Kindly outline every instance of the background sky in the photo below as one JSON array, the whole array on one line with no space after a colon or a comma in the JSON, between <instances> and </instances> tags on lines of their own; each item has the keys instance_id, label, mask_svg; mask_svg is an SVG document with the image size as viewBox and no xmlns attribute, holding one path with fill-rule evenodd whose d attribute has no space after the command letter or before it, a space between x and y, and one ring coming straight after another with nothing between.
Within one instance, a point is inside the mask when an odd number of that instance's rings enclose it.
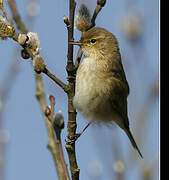
<instances>
[{"instance_id":1,"label":"background sky","mask_svg":"<svg viewBox=\"0 0 169 180\"><path fill-rule=\"evenodd\" d=\"M114 34L118 40L122 57L122 61L130 88L130 94L128 98L128 111L130 122L130 126L136 141L143 155L144 159L140 158L137 153L132 147L125 133L119 127L98 126L94 125L88 128L86 132L79 138L76 144L77 161L80 168L80 180L104 180L117 179L115 168L119 163L124 169L122 175L124 179L131 180L151 179L156 180L159 178L158 168L159 138L159 103L158 99L159 63L159 4L158 0L129 0L121 1L107 0L107 3L98 16L96 22L96 26L105 28ZM31 60L23 60L20 56L20 52L21 48L12 40L9 39L5 41L0 40L0 137L0 165L5 167L5 178L2 180L20 180L39 179L43 180L50 179L57 179L56 171L52 157L46 146L48 142L46 127L37 101L35 97L35 85L34 72L31 64ZM46 1L38 0L16 0L17 7L22 17L22 19L30 30L38 33L42 48L40 53L47 63L47 68L59 78L66 83L66 78L67 74L65 69L67 57L67 30L62 18L64 15L68 16L68 0ZM56 99L56 111L62 110L65 120L65 124L67 124L67 97L63 91L47 77L43 74L43 79L46 95L52 94ZM82 3L85 3L90 10L92 14L96 5L96 0L77 0L77 10ZM77 119L78 126L77 132L83 129L88 122L78 112ZM62 135L63 145L65 145L67 130L65 126ZM11 67L15 62L16 73L10 77ZM76 40L80 39L80 33L76 29L74 37ZM9 15L11 15L6 1L5 6ZM64 149L66 162L68 163L68 159L66 151ZM2 98L3 89L8 93ZM76 56L77 48L74 52Z\"/></svg>"}]
</instances>

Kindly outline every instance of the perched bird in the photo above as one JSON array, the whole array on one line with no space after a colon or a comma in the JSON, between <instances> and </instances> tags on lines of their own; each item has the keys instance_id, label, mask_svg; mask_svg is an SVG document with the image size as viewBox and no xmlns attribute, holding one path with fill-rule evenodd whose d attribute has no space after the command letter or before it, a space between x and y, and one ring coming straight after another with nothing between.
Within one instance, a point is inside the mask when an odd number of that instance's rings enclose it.
<instances>
[{"instance_id":1,"label":"perched bird","mask_svg":"<svg viewBox=\"0 0 169 180\"><path fill-rule=\"evenodd\" d=\"M84 54L84 58L79 67L77 71L76 78L76 82L75 95L73 101L74 107L78 109L90 122L102 122L109 123L113 121L119 125L119 127L123 129L129 138L134 148L137 150L141 157L143 157L131 133L129 126L128 114L127 109L127 97L129 94L129 87L122 64L121 59L120 53L117 40L113 34L102 28L94 27L85 32L82 33L82 36L79 42L69 42L72 44L80 46Z\"/></svg>"}]
</instances>

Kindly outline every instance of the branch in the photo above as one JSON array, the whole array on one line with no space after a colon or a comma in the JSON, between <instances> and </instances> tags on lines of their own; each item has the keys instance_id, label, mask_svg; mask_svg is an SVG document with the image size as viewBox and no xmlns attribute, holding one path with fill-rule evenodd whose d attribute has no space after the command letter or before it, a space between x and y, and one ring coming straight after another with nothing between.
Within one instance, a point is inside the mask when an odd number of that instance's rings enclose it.
<instances>
[{"instance_id":1,"label":"branch","mask_svg":"<svg viewBox=\"0 0 169 180\"><path fill-rule=\"evenodd\" d=\"M55 140L55 138L52 125L49 121L47 117L45 115L46 103L44 90L43 86L42 79L41 75L35 72L36 86L36 96L39 102L42 113L45 120L46 125L49 139L48 146L52 154L55 164L59 180L69 180L69 178L64 178L66 177L65 172L60 162L61 162L61 160L60 156L58 156L59 151L60 153L60 148L57 147ZM14 0L8 0L9 5L14 19L17 26L20 31L24 33L27 33L28 31L25 26L23 22L22 22L19 14L16 8L16 5ZM34 56L29 48L26 48L26 53L27 51L29 55L33 60ZM15 31L12 38L15 40L18 40L18 35Z\"/></svg>"},{"instance_id":2,"label":"branch","mask_svg":"<svg viewBox=\"0 0 169 180\"><path fill-rule=\"evenodd\" d=\"M100 11L101 11L102 7L104 7L106 3L106 0L97 0L97 5L95 9L91 20L92 24L93 25L89 28L91 28L95 26L95 22L96 18Z\"/></svg>"},{"instance_id":3,"label":"branch","mask_svg":"<svg viewBox=\"0 0 169 180\"><path fill-rule=\"evenodd\" d=\"M3 6L3 0L1 0L0 3L0 9L1 9L3 14L11 26L13 26L13 23L8 16Z\"/></svg>"},{"instance_id":4,"label":"branch","mask_svg":"<svg viewBox=\"0 0 169 180\"><path fill-rule=\"evenodd\" d=\"M49 139L48 145L47 146L48 148L51 152L54 160L57 172L57 173L59 180L66 180L65 175L65 173L62 166L60 156L57 154L59 154L59 150L55 140L54 132L53 131L53 127L51 123L48 119L46 115L46 104L45 95L43 87L42 78L40 74L35 73L36 81L36 96L39 102L43 115L43 116L45 120L46 125Z\"/></svg>"},{"instance_id":5,"label":"branch","mask_svg":"<svg viewBox=\"0 0 169 180\"><path fill-rule=\"evenodd\" d=\"M25 26L23 22L22 23L21 18L17 10L15 1L13 0L8 0L9 5L12 13L12 15L18 28L21 32L25 33L25 37L28 31ZM66 91L66 84L65 84L59 79L54 75L53 74L49 72L50 71L46 69L42 72L44 73L49 77L65 91ZM20 42L20 44L24 49L21 51L22 57L26 59L30 57L33 59L34 59L35 55L29 47L25 46L25 42L22 42L22 45ZM18 37L19 39L19 34L15 32L12 32L11 38L12 37L15 41L19 42ZM42 61L44 62L43 58L41 56ZM26 42L26 37L25 40Z\"/></svg>"},{"instance_id":6,"label":"branch","mask_svg":"<svg viewBox=\"0 0 169 180\"><path fill-rule=\"evenodd\" d=\"M34 52L34 49L30 48L29 45L30 44L26 45L25 46L25 42L23 43L20 36L23 36L22 38L26 40L26 37L28 37L24 34L22 34L22 35L15 32L12 32L11 38L19 43L20 43L20 45L24 48L21 52L22 57L26 59L30 57L32 58L33 62L34 69L39 75L42 72L52 79L55 83L61 87L66 93L67 89L67 85L65 84L58 78L53 74L46 68L46 64L42 57L39 55L37 54L39 53ZM24 36L25 36L26 36L25 39ZM35 45L36 41L34 44Z\"/></svg>"},{"instance_id":7,"label":"branch","mask_svg":"<svg viewBox=\"0 0 169 180\"><path fill-rule=\"evenodd\" d=\"M13 18L16 24L18 29L22 32L26 34L28 32L26 28L26 27L22 21L20 16L17 10L15 0L8 0L8 2L12 15Z\"/></svg>"},{"instance_id":8,"label":"branch","mask_svg":"<svg viewBox=\"0 0 169 180\"><path fill-rule=\"evenodd\" d=\"M67 90L67 85L65 84L53 74L50 72L49 71L46 67L45 70L42 72L45 74L50 78L58 85L66 92Z\"/></svg>"},{"instance_id":9,"label":"branch","mask_svg":"<svg viewBox=\"0 0 169 180\"><path fill-rule=\"evenodd\" d=\"M73 106L73 99L75 92L75 77L76 69L73 63L73 45L71 44L69 44L69 41L71 41L73 40L74 20L74 16L76 4L77 3L73 0L69 0L69 19L65 17L64 16L64 21L67 26L68 34L68 45L67 62L66 70L67 70L69 84L68 85L68 93L67 91L68 97L68 122L67 126L68 132L68 139L66 144L66 148L68 155L69 159L70 167L71 172L72 180L79 180L79 174L80 170L78 167L76 157L75 147L76 127L77 127L76 120L76 111Z\"/></svg>"},{"instance_id":10,"label":"branch","mask_svg":"<svg viewBox=\"0 0 169 180\"><path fill-rule=\"evenodd\" d=\"M66 26L68 27L68 42L72 40L73 40L74 26L74 16L76 4L77 3L73 0L69 0L69 20L70 26ZM68 51L67 58L68 56L67 62L68 67L69 65L72 66L73 64L73 45L68 43Z\"/></svg>"},{"instance_id":11,"label":"branch","mask_svg":"<svg viewBox=\"0 0 169 180\"><path fill-rule=\"evenodd\" d=\"M94 11L91 21L91 25L88 29L88 30L94 27L95 26L95 22L96 18L100 11L101 11L102 7L104 7L106 3L106 0L97 0L97 5ZM75 67L78 68L82 57L83 53L80 47L78 50L77 56L75 62Z\"/></svg>"},{"instance_id":12,"label":"branch","mask_svg":"<svg viewBox=\"0 0 169 180\"><path fill-rule=\"evenodd\" d=\"M59 162L57 163L61 164L62 168L62 169L59 170L64 172L64 176L63 179L68 180L70 180L69 174L68 172L67 165L64 158L63 150L61 140L61 132L64 127L64 119L62 114L61 111L58 111L55 116L54 112L55 100L55 98L54 97L50 95L49 98L49 99L51 103L50 107L46 107L46 109L45 113L50 123L51 123L56 135L57 140L56 141L57 151L57 155L59 158ZM48 144L48 148L53 152L55 149L52 148L54 147Z\"/></svg>"},{"instance_id":13,"label":"branch","mask_svg":"<svg viewBox=\"0 0 169 180\"><path fill-rule=\"evenodd\" d=\"M73 103L72 103L75 92L75 74L80 62L82 55L82 50L80 49L78 50L78 54L76 58L75 65L73 63L73 45L68 43L68 53L67 57L68 57L67 63L67 67L66 67L68 74L68 79L69 83L68 88L68 140L66 144L66 148L68 153L71 170L72 178L74 180L78 180L79 178L79 172L80 170L77 165L75 150L75 142L77 138L76 129L77 126L76 121L76 111L73 106ZM73 39L74 16L75 8L76 4L74 0L69 0L69 19L65 17L64 16L64 21L67 26L68 32L68 42L72 41ZM107 1L105 0L98 0L97 2L97 6L95 10L91 21L92 23L91 29L94 25L95 27L95 20L98 14Z\"/></svg>"}]
</instances>

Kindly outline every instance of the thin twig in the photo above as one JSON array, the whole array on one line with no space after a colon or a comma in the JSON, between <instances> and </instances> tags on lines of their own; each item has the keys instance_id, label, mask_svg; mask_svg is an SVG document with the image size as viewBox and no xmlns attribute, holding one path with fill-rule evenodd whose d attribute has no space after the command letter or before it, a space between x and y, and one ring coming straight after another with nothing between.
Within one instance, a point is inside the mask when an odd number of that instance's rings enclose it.
<instances>
[{"instance_id":1,"label":"thin twig","mask_svg":"<svg viewBox=\"0 0 169 180\"><path fill-rule=\"evenodd\" d=\"M54 134L52 125L49 121L47 117L45 115L46 103L44 90L42 80L41 74L37 74L35 71L36 87L36 96L39 102L41 110L43 114L44 119L45 119L48 135L49 138L48 147L52 154L55 164L59 180L66 180L65 176L66 178L65 172L62 166L60 154L60 148L57 148ZM8 0L9 5L15 22L16 23L18 28L21 32L26 33L28 32L25 25L24 24L21 20L20 16L16 8L16 4L14 0ZM33 58L33 54L29 50L27 47L26 51L27 50L31 58ZM17 41L18 35L19 34L15 33L13 39ZM67 180L69 180L68 177Z\"/></svg>"},{"instance_id":2,"label":"thin twig","mask_svg":"<svg viewBox=\"0 0 169 180\"><path fill-rule=\"evenodd\" d=\"M51 104L50 107L47 107L47 111L46 115L50 122L51 122L56 135L57 141L56 139L56 144L58 152L57 152L61 162L62 168L64 172L65 180L70 180L70 178L64 156L63 151L61 140L61 132L64 127L64 122L62 114L61 114L58 112L55 116L54 112L55 100L54 96L50 95L49 98Z\"/></svg>"},{"instance_id":3,"label":"thin twig","mask_svg":"<svg viewBox=\"0 0 169 180\"><path fill-rule=\"evenodd\" d=\"M67 85L64 83L58 78L53 74L46 68L42 71L40 72L43 72L45 74L51 79L58 85L66 92L67 90ZM26 51L28 54L30 58L31 56L32 60L35 56L32 52L29 47L25 47L24 45L21 45ZM13 40L18 41L18 37L19 37L17 32L14 32L13 37L12 36ZM43 58L41 56L42 61L40 62L45 62Z\"/></svg>"},{"instance_id":4,"label":"thin twig","mask_svg":"<svg viewBox=\"0 0 169 180\"><path fill-rule=\"evenodd\" d=\"M77 165L75 150L75 142L77 138L76 129L77 126L76 121L76 111L73 106L73 103L72 103L74 95L75 87L75 74L80 62L82 55L82 51L80 48L78 51L77 57L75 62L75 66L73 63L73 45L68 43L68 53L67 58L68 56L67 66L66 68L68 73L68 77L69 83L68 88L69 86L68 97L68 140L66 144L66 148L68 153L71 170L72 178L74 180L78 180L79 178L79 172L80 170ZM69 23L69 26L67 26L68 31L68 42L72 41L73 39L74 16L74 13L76 4L74 0L69 0L69 17L69 21L67 21L68 19L65 18L64 21L66 25ZM100 1L100 0L97 1L97 6L94 12L92 19L93 26L91 28L94 26L95 26L95 20L102 7L104 6L106 1L104 0Z\"/></svg>"},{"instance_id":5,"label":"thin twig","mask_svg":"<svg viewBox=\"0 0 169 180\"><path fill-rule=\"evenodd\" d=\"M92 22L92 26L90 28L94 27L95 25L95 21L97 16L101 10L103 8L99 5L97 5L94 11L91 21Z\"/></svg>"},{"instance_id":6,"label":"thin twig","mask_svg":"<svg viewBox=\"0 0 169 180\"><path fill-rule=\"evenodd\" d=\"M3 14L9 23L12 27L14 26L13 23L8 16L3 6L3 0L1 0L0 3L0 9L2 10Z\"/></svg>"},{"instance_id":7,"label":"thin twig","mask_svg":"<svg viewBox=\"0 0 169 180\"><path fill-rule=\"evenodd\" d=\"M66 23L67 28L71 27L70 26L70 23L67 17L65 15L63 18L65 25Z\"/></svg>"},{"instance_id":8,"label":"thin twig","mask_svg":"<svg viewBox=\"0 0 169 180\"><path fill-rule=\"evenodd\" d=\"M21 18L17 10L15 1L13 0L8 0L9 5L12 13L13 18L17 26L20 31L26 34L28 31L25 26L21 19ZM66 90L66 84L65 84L54 75L53 74L48 71L50 70L45 69L47 70L43 72L49 77L57 84L61 87L62 87L62 89ZM28 53L33 60L33 55L29 49L30 48L26 48L26 49L28 52ZM13 39L17 41L18 36L14 36L14 38Z\"/></svg>"},{"instance_id":9,"label":"thin twig","mask_svg":"<svg viewBox=\"0 0 169 180\"><path fill-rule=\"evenodd\" d=\"M89 126L91 123L92 122L88 123L85 127L80 133L76 134L75 142L81 135L82 135Z\"/></svg>"},{"instance_id":10,"label":"thin twig","mask_svg":"<svg viewBox=\"0 0 169 180\"><path fill-rule=\"evenodd\" d=\"M95 9L91 20L92 24L90 28L88 30L92 28L96 25L95 22L96 18L100 11L101 11L102 7L104 7L104 6L106 2L106 0L98 0L97 3L97 5ZM75 67L78 68L82 57L83 53L80 47L78 50L77 56L75 62Z\"/></svg>"},{"instance_id":11,"label":"thin twig","mask_svg":"<svg viewBox=\"0 0 169 180\"><path fill-rule=\"evenodd\" d=\"M28 32L26 28L26 27L22 21L18 11L16 7L16 5L15 0L8 0L8 2L12 15L13 18L16 24L18 29L22 32L26 34Z\"/></svg>"},{"instance_id":12,"label":"thin twig","mask_svg":"<svg viewBox=\"0 0 169 180\"><path fill-rule=\"evenodd\" d=\"M46 125L49 139L48 145L47 146L50 151L51 151L55 164L57 172L57 173L59 180L66 180L65 175L65 173L62 166L61 159L59 155L60 153L56 143L54 134L53 129L52 123L50 122L45 114L46 107L46 103L44 90L42 80L42 78L40 74L37 74L35 71L36 83L36 96L39 102L43 115L43 116L45 120Z\"/></svg>"},{"instance_id":13,"label":"thin twig","mask_svg":"<svg viewBox=\"0 0 169 180\"><path fill-rule=\"evenodd\" d=\"M45 68L46 69L42 72L45 74L50 78L58 85L66 92L67 85L65 84L53 74L47 69Z\"/></svg>"},{"instance_id":14,"label":"thin twig","mask_svg":"<svg viewBox=\"0 0 169 180\"><path fill-rule=\"evenodd\" d=\"M77 3L73 0L69 0L69 26L67 26L68 31L68 47L67 60L67 64L66 68L68 75L68 82L69 80L67 95L68 93L68 122L67 126L68 132L68 139L66 144L66 148L68 155L69 159L70 167L71 172L72 180L79 180L79 173L80 169L78 167L76 157L75 146L75 142L74 140L76 136L76 126L77 128L76 119L76 111L74 107L73 106L73 99L75 92L75 77L76 69L73 63L73 45L71 44L69 44L69 42L73 40L74 24L74 16L76 4ZM68 24L66 23L65 23L66 25Z\"/></svg>"},{"instance_id":15,"label":"thin twig","mask_svg":"<svg viewBox=\"0 0 169 180\"><path fill-rule=\"evenodd\" d=\"M66 180L70 180L69 173L68 172L67 165L64 158L63 149L61 140L57 140L56 142L58 145L59 150L60 154L60 156L62 164L63 169L65 173L66 179Z\"/></svg>"},{"instance_id":16,"label":"thin twig","mask_svg":"<svg viewBox=\"0 0 169 180\"><path fill-rule=\"evenodd\" d=\"M91 28L95 26L95 22L96 18L100 11L101 11L102 7L104 7L106 3L106 0L97 0L97 5L95 9L91 20L92 24L93 25L89 28Z\"/></svg>"}]
</instances>

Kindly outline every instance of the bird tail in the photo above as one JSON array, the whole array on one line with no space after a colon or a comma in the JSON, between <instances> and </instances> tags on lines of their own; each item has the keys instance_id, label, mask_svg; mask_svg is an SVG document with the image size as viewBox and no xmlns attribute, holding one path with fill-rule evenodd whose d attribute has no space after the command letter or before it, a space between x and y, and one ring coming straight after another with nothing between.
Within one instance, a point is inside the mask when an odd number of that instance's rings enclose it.
<instances>
[{"instance_id":1,"label":"bird tail","mask_svg":"<svg viewBox=\"0 0 169 180\"><path fill-rule=\"evenodd\" d=\"M132 134L129 129L125 129L125 131L128 137L129 138L132 145L138 152L142 159L143 157L134 139Z\"/></svg>"}]
</instances>

